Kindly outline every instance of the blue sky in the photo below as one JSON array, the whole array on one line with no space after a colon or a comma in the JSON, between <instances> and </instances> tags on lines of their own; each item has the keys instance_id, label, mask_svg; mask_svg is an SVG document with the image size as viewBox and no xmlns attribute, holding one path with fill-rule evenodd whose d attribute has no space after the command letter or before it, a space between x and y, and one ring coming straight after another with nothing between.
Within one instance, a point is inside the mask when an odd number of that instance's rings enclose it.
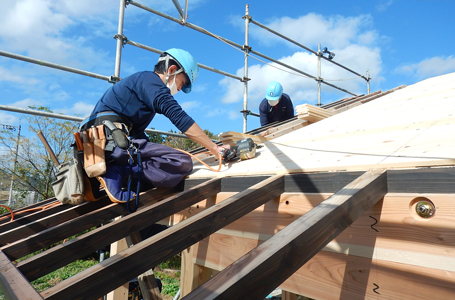
<instances>
[{"instance_id":1,"label":"blue sky","mask_svg":"<svg viewBox=\"0 0 455 300\"><path fill-rule=\"evenodd\" d=\"M334 60L363 75L368 71L371 77L371 92L390 89L404 84L409 85L425 79L455 71L455 40L452 33L455 28L455 0L304 1L300 0L276 1L239 1L188 0L188 21L218 35L240 44L245 43L245 5L249 3L249 12L253 19L316 51L319 43L336 54ZM116 40L112 37L117 33L119 1L111 0L10 0L3 3L0 13L0 50L10 52L107 76L114 75ZM0 56L0 104L26 108L31 105L48 107L55 112L84 117L89 115L96 102L111 84L105 81L36 65ZM244 55L232 47L214 38L180 25L129 4L125 11L124 35L130 40L158 49L181 48L189 51L199 63L243 77ZM178 92L175 97L200 126L216 134L226 131L243 131L243 83L202 69L190 95ZM285 93L289 94L295 106L305 103L317 104L317 85L314 80L295 75L250 58L249 67L248 109L256 113L268 83L273 80L281 82ZM306 73L317 76L317 57L311 53L273 35L255 25L250 23L249 45L254 50L290 65ZM143 70L152 70L158 58L157 54L125 44L122 52L121 77ZM366 82L354 75L323 61L322 77L329 82L357 94L367 94ZM179 14L171 0L139 0L137 2L177 18ZM0 124L18 125L20 117L24 129L26 125L25 115L0 111ZM351 96L323 85L322 104ZM166 131L177 130L165 117L157 116L148 127ZM259 127L258 117L249 116L247 130ZM181 7L186 3L180 0Z\"/></svg>"}]
</instances>

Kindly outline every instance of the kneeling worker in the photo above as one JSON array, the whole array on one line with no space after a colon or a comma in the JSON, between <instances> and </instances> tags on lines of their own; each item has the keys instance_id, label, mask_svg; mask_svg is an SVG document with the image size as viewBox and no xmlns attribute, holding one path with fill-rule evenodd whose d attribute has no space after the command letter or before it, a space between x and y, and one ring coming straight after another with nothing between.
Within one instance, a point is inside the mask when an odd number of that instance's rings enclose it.
<instances>
[{"instance_id":1,"label":"kneeling worker","mask_svg":"<svg viewBox=\"0 0 455 300\"><path fill-rule=\"evenodd\" d=\"M122 189L125 185L125 180L130 177L132 173L138 174L154 187L171 187L176 185L193 170L192 158L186 154L167 146L150 142L144 131L157 114L163 114L182 132L193 141L205 147L216 157L225 149L216 145L183 109L173 96L181 90L185 93L189 93L198 75L199 68L194 58L186 51L179 49L169 49L161 55L153 71L142 71L126 77L108 89L97 103L90 117L82 123L80 130L85 132L104 124L107 141L105 151L106 173L95 176L105 189L110 199L114 202L124 203L135 198L137 192ZM131 149L116 140L114 133L117 128L123 131L130 139L135 149L140 150L140 156L130 151ZM131 159L134 159L134 167L131 166ZM114 136L114 140L109 141L110 136ZM92 185L92 190L98 188Z\"/></svg>"},{"instance_id":2,"label":"kneeling worker","mask_svg":"<svg viewBox=\"0 0 455 300\"><path fill-rule=\"evenodd\" d=\"M288 94L283 93L283 89L281 84L277 81L273 81L268 84L265 97L260 104L259 109L260 117L260 121L261 127L273 122L288 120L294 116L294 110L292 102Z\"/></svg>"}]
</instances>

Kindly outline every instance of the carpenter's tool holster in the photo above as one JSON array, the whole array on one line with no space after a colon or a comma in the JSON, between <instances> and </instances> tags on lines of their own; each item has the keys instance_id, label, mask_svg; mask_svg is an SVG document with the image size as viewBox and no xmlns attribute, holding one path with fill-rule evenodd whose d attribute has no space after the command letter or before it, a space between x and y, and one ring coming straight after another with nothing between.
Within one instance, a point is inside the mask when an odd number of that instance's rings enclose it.
<instances>
[{"instance_id":1,"label":"carpenter's tool holster","mask_svg":"<svg viewBox=\"0 0 455 300\"><path fill-rule=\"evenodd\" d=\"M126 125L123 118L111 112L106 112L104 113L96 114L83 121L80 129L80 133L83 141L84 155L84 168L87 174L87 176L91 178L103 175L106 171L105 151L113 151L116 146L123 143L119 143L115 140L116 136L126 138L132 126ZM117 130L124 131L121 135L115 132Z\"/></svg>"},{"instance_id":2,"label":"carpenter's tool holster","mask_svg":"<svg viewBox=\"0 0 455 300\"><path fill-rule=\"evenodd\" d=\"M105 189L105 191L112 200L112 196L104 180L101 180L106 173L108 161L106 163L106 152L110 152L114 151L115 147L128 148L130 142L127 137L132 126L126 124L123 118L112 112L106 112L94 115L83 121L79 129L83 144L83 165L86 175L84 181L87 187L92 187L87 190L93 190L91 195L89 191L86 192L86 200L91 201L95 201L99 199L96 195L99 191L100 183ZM108 177L113 174L108 174Z\"/></svg>"},{"instance_id":3,"label":"carpenter's tool holster","mask_svg":"<svg viewBox=\"0 0 455 300\"><path fill-rule=\"evenodd\" d=\"M106 170L105 155L104 151L105 151L106 142L104 130L104 125L98 125L85 130L80 133L82 137L83 145L84 168L86 172L88 177L92 178L93 177L99 176L104 174Z\"/></svg>"}]
</instances>

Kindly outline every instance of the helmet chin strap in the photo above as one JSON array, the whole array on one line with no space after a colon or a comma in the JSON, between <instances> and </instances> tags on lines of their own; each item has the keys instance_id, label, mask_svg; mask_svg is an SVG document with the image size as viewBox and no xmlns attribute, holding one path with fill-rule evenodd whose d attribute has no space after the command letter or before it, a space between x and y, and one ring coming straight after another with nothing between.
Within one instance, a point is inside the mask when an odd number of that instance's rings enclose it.
<instances>
[{"instance_id":1,"label":"helmet chin strap","mask_svg":"<svg viewBox=\"0 0 455 300\"><path fill-rule=\"evenodd\" d=\"M183 72L183 68L181 68L172 74L169 74L168 69L169 71L169 66L168 68L169 62L169 55L164 56L166 57L160 57L158 61L162 61L165 60L165 65L166 73L165 84L167 85L169 78L172 75L176 75ZM175 82L175 78L174 76L174 80Z\"/></svg>"}]
</instances>

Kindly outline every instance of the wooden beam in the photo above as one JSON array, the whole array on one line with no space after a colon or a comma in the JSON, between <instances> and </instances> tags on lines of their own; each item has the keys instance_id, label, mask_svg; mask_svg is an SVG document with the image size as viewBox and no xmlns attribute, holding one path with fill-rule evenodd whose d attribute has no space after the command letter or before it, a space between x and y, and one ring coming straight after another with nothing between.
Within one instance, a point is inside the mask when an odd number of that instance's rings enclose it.
<instances>
[{"instance_id":1,"label":"wooden beam","mask_svg":"<svg viewBox=\"0 0 455 300\"><path fill-rule=\"evenodd\" d=\"M244 139L247 138L251 138L254 142L259 144L264 143L271 140L269 138L255 135L253 135L242 133L232 131L228 131L228 132L219 133L220 139L223 143L224 144L236 145L236 141Z\"/></svg>"},{"instance_id":2,"label":"wooden beam","mask_svg":"<svg viewBox=\"0 0 455 300\"><path fill-rule=\"evenodd\" d=\"M82 232L85 230L98 226L103 223L106 223L117 217L128 213L125 205L108 201L108 204L99 208L63 223L29 236L26 238L10 244L2 249L9 258L13 260L18 259L36 251L59 242L69 237ZM152 190L141 194L138 211L140 211L146 206L151 205L156 202L172 195L179 191L181 187L177 188L164 188ZM49 218L56 219L61 215L56 213L56 215L47 217L43 220L37 221L37 223L46 222ZM11 232L12 235L17 231L22 231L22 227Z\"/></svg>"},{"instance_id":3,"label":"wooden beam","mask_svg":"<svg viewBox=\"0 0 455 300\"><path fill-rule=\"evenodd\" d=\"M387 171L389 193L424 193L451 194L455 193L455 168L439 167L433 167L431 168L419 168L398 170L394 169ZM302 173L294 174L289 174L285 175L285 193L334 193L365 172L359 171L349 171L343 172L339 172ZM265 179L266 175L236 177L222 177L222 188L221 192L238 192ZM191 179L185 179L184 185L186 190L208 179Z\"/></svg>"},{"instance_id":4,"label":"wooden beam","mask_svg":"<svg viewBox=\"0 0 455 300\"><path fill-rule=\"evenodd\" d=\"M106 295L106 300L126 300L128 299L128 295L129 285L128 279L125 279L126 283L125 281L121 286L119 286L110 292ZM121 252L128 248L127 242L125 238L123 238L111 244L110 249L110 255L114 255Z\"/></svg>"},{"instance_id":5,"label":"wooden beam","mask_svg":"<svg viewBox=\"0 0 455 300\"><path fill-rule=\"evenodd\" d=\"M225 269L212 279L182 299L262 299L288 278L367 210L384 196L387 192L387 178L385 170L373 170L366 173L298 219L234 263Z\"/></svg>"},{"instance_id":6,"label":"wooden beam","mask_svg":"<svg viewBox=\"0 0 455 300\"><path fill-rule=\"evenodd\" d=\"M4 253L0 249L0 289L8 300L25 300L23 299L34 300L43 299L41 296L26 279L17 269L12 262L8 259Z\"/></svg>"},{"instance_id":7,"label":"wooden beam","mask_svg":"<svg viewBox=\"0 0 455 300\"><path fill-rule=\"evenodd\" d=\"M15 217L13 222L18 220L19 219L27 217L29 215L34 213L34 211L27 211L31 208L41 208L54 202L60 202L56 199L54 198L50 198L45 200L17 209L13 210L14 214L15 212ZM0 214L0 226L4 224L5 223L12 223L11 220L11 216L9 211L8 213Z\"/></svg>"},{"instance_id":8,"label":"wooden beam","mask_svg":"<svg viewBox=\"0 0 455 300\"><path fill-rule=\"evenodd\" d=\"M56 246L42 253L38 254L18 263L18 269L31 281L36 279L67 264L85 256L128 235L132 232L136 232L167 217L184 209L193 204L201 201L214 194L218 193L221 188L221 183L220 179L215 179L204 183L192 189L173 196L145 208L132 214L127 215L119 220L105 225L89 232L77 238ZM120 282L115 288L125 282ZM40 268L43 264L47 268ZM136 277L139 273L129 278Z\"/></svg>"},{"instance_id":9,"label":"wooden beam","mask_svg":"<svg viewBox=\"0 0 455 300\"><path fill-rule=\"evenodd\" d=\"M41 293L46 299L57 300L65 300L86 299L89 295L93 298L97 297L121 284L125 278L131 278L146 271L151 267L185 249L265 203L281 194L284 189L284 176L274 176L250 188L178 224L145 240L139 244L124 251L80 273L73 276ZM103 284L99 284L102 279Z\"/></svg>"},{"instance_id":10,"label":"wooden beam","mask_svg":"<svg viewBox=\"0 0 455 300\"><path fill-rule=\"evenodd\" d=\"M180 298L188 294L193 290L210 279L212 274L212 270L203 266L194 263L193 255L194 257L195 246L192 246L181 252L181 265Z\"/></svg>"},{"instance_id":11,"label":"wooden beam","mask_svg":"<svg viewBox=\"0 0 455 300\"><path fill-rule=\"evenodd\" d=\"M160 291L156 281L152 267L148 271L143 273L138 276L138 281L142 296L144 300L160 300L162 299ZM129 247L130 247L141 242L142 238L139 232L132 232L129 238L126 239Z\"/></svg>"},{"instance_id":12,"label":"wooden beam","mask_svg":"<svg viewBox=\"0 0 455 300\"><path fill-rule=\"evenodd\" d=\"M1 231L0 236L0 246L2 246L37 233L67 221L105 206L112 203L107 197L95 202L86 202L76 206L66 205L57 206L56 209L50 208L45 214L35 214L41 218L25 224L18 223L22 225L21 226L5 231ZM6 229L8 226L6 224L0 227L0 230ZM46 214L48 216L41 217Z\"/></svg>"}]
</instances>

